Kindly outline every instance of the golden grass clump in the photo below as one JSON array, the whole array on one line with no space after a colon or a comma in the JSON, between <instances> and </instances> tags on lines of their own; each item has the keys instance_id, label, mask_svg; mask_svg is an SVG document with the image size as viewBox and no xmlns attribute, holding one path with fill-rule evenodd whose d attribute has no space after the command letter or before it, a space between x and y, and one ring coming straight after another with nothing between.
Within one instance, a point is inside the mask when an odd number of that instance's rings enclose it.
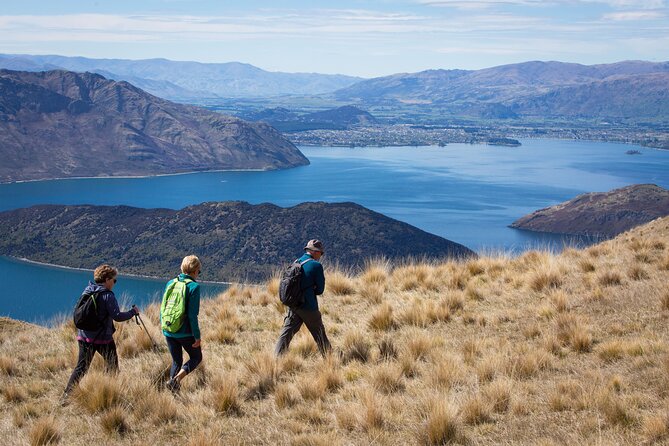
<instances>
[{"instance_id":1,"label":"golden grass clump","mask_svg":"<svg viewBox=\"0 0 669 446\"><path fill-rule=\"evenodd\" d=\"M15 362L11 357L4 355L0 355L0 373L9 376L17 375L18 369Z\"/></svg>"},{"instance_id":2,"label":"golden grass clump","mask_svg":"<svg viewBox=\"0 0 669 446\"><path fill-rule=\"evenodd\" d=\"M388 281L390 265L387 261L379 260L381 261L372 261L367 264L365 269L360 276L361 282L366 284L373 283L384 286Z\"/></svg>"},{"instance_id":3,"label":"golden grass clump","mask_svg":"<svg viewBox=\"0 0 669 446\"><path fill-rule=\"evenodd\" d=\"M358 291L358 294L363 301L367 301L375 304L382 303L385 291L385 285L381 283L370 282L368 283L364 283Z\"/></svg>"},{"instance_id":4,"label":"golden grass clump","mask_svg":"<svg viewBox=\"0 0 669 446\"><path fill-rule=\"evenodd\" d=\"M398 352L393 339L391 336L384 336L383 338L379 339L378 343L379 355L380 359L385 360L392 360L396 358L398 354Z\"/></svg>"},{"instance_id":5,"label":"golden grass clump","mask_svg":"<svg viewBox=\"0 0 669 446\"><path fill-rule=\"evenodd\" d=\"M468 397L461 405L460 410L460 416L465 424L473 425L485 423L492 420L492 409L490 403L479 394Z\"/></svg>"},{"instance_id":6,"label":"golden grass clump","mask_svg":"<svg viewBox=\"0 0 669 446\"><path fill-rule=\"evenodd\" d=\"M578 316L569 314L560 314L555 318L556 336L559 342L563 345L569 345L574 351L583 353L591 351L593 340L588 328Z\"/></svg>"},{"instance_id":7,"label":"golden grass clump","mask_svg":"<svg viewBox=\"0 0 669 446\"><path fill-rule=\"evenodd\" d=\"M669 413L665 412L647 417L643 420L642 427L643 435L648 442L653 443L658 443L669 439Z\"/></svg>"},{"instance_id":8,"label":"golden grass clump","mask_svg":"<svg viewBox=\"0 0 669 446\"><path fill-rule=\"evenodd\" d=\"M393 312L393 308L390 304L386 302L377 308L372 314L368 322L369 327L375 330L382 331L387 331L391 329L396 327L396 323Z\"/></svg>"},{"instance_id":9,"label":"golden grass clump","mask_svg":"<svg viewBox=\"0 0 669 446\"><path fill-rule=\"evenodd\" d=\"M563 283L563 273L555 266L550 264L548 265L541 265L541 267L537 267L530 277L529 282L530 288L534 291L538 292L547 289L553 289L560 288Z\"/></svg>"},{"instance_id":10,"label":"golden grass clump","mask_svg":"<svg viewBox=\"0 0 669 446\"><path fill-rule=\"evenodd\" d=\"M461 435L462 427L458 418L457 410L447 403L446 398L430 402L427 414L424 427L421 434L420 443L428 445L444 445L457 442Z\"/></svg>"},{"instance_id":11,"label":"golden grass clump","mask_svg":"<svg viewBox=\"0 0 669 446\"><path fill-rule=\"evenodd\" d=\"M120 404L122 400L123 391L121 382L117 379L96 371L91 371L79 382L79 386L73 392L73 396L79 405L85 409L90 413L98 413L112 408Z\"/></svg>"},{"instance_id":12,"label":"golden grass clump","mask_svg":"<svg viewBox=\"0 0 669 446\"><path fill-rule=\"evenodd\" d=\"M340 364L337 358L334 354L330 354L321 362L317 368L317 376L316 380L317 384L327 391L334 392L343 386L344 379L342 373Z\"/></svg>"},{"instance_id":13,"label":"golden grass clump","mask_svg":"<svg viewBox=\"0 0 669 446\"><path fill-rule=\"evenodd\" d=\"M383 428L385 421L383 410L383 405L372 391L366 391L362 397L362 414L360 418L363 429L368 431Z\"/></svg>"},{"instance_id":14,"label":"golden grass clump","mask_svg":"<svg viewBox=\"0 0 669 446\"><path fill-rule=\"evenodd\" d=\"M343 360L347 362L355 360L365 363L369 360L371 351L371 345L367 338L368 337L359 331L351 331L346 334L343 343Z\"/></svg>"},{"instance_id":15,"label":"golden grass clump","mask_svg":"<svg viewBox=\"0 0 669 446\"><path fill-rule=\"evenodd\" d=\"M599 274L597 278L598 284L605 287L610 286L617 286L622 284L622 278L620 274L616 271L606 270Z\"/></svg>"},{"instance_id":16,"label":"golden grass clump","mask_svg":"<svg viewBox=\"0 0 669 446\"><path fill-rule=\"evenodd\" d=\"M27 397L25 389L21 386L17 384L4 384L1 391L4 398L7 403L19 403L25 401Z\"/></svg>"},{"instance_id":17,"label":"golden grass clump","mask_svg":"<svg viewBox=\"0 0 669 446\"><path fill-rule=\"evenodd\" d=\"M300 434L295 437L291 440L291 446L336 446L340 443L336 439L332 433L307 433L305 434Z\"/></svg>"},{"instance_id":18,"label":"golden grass clump","mask_svg":"<svg viewBox=\"0 0 669 446\"><path fill-rule=\"evenodd\" d=\"M635 422L635 420L630 408L626 402L617 394L611 392L607 392L600 396L597 405L600 412L611 425L615 425L628 426Z\"/></svg>"},{"instance_id":19,"label":"golden grass clump","mask_svg":"<svg viewBox=\"0 0 669 446\"><path fill-rule=\"evenodd\" d=\"M277 378L277 362L271 353L267 352L257 352L251 356L249 360L245 362L246 373L246 377L243 381L247 388L247 397L260 399L264 398L274 389Z\"/></svg>"},{"instance_id":20,"label":"golden grass clump","mask_svg":"<svg viewBox=\"0 0 669 446\"><path fill-rule=\"evenodd\" d=\"M388 394L399 392L405 389L405 383L404 383L402 370L395 365L391 364L383 364L375 369L372 376L372 383L373 387L383 393Z\"/></svg>"},{"instance_id":21,"label":"golden grass clump","mask_svg":"<svg viewBox=\"0 0 669 446\"><path fill-rule=\"evenodd\" d=\"M31 446L39 446L59 443L62 437L61 430L58 424L52 416L47 416L36 421L32 427L29 434L29 442Z\"/></svg>"},{"instance_id":22,"label":"golden grass clump","mask_svg":"<svg viewBox=\"0 0 669 446\"><path fill-rule=\"evenodd\" d=\"M662 311L669 311L669 292L665 292L661 295L660 300L660 307Z\"/></svg>"},{"instance_id":23,"label":"golden grass clump","mask_svg":"<svg viewBox=\"0 0 669 446\"><path fill-rule=\"evenodd\" d=\"M100 422L103 429L108 435L123 435L129 431L129 427L125 413L123 409L119 407L114 407L102 414L100 418Z\"/></svg>"},{"instance_id":24,"label":"golden grass clump","mask_svg":"<svg viewBox=\"0 0 669 446\"><path fill-rule=\"evenodd\" d=\"M337 296L341 296L354 294L356 290L354 282L352 278L344 273L340 271L335 271L328 274L327 281L327 291L332 294Z\"/></svg>"},{"instance_id":25,"label":"golden grass clump","mask_svg":"<svg viewBox=\"0 0 669 446\"><path fill-rule=\"evenodd\" d=\"M464 374L464 369L463 365L458 358L449 355L438 359L434 364L434 365L429 376L431 382L434 386L449 389L455 384L462 381Z\"/></svg>"},{"instance_id":26,"label":"golden grass clump","mask_svg":"<svg viewBox=\"0 0 669 446\"><path fill-rule=\"evenodd\" d=\"M549 397L549 406L553 411L579 410L587 408L589 395L586 393L581 384L574 380L565 380L557 383L557 385Z\"/></svg>"},{"instance_id":27,"label":"golden grass clump","mask_svg":"<svg viewBox=\"0 0 669 446\"><path fill-rule=\"evenodd\" d=\"M490 404L493 411L497 413L503 413L508 411L510 407L513 393L513 382L506 378L500 378L493 381L484 387L482 393L486 400Z\"/></svg>"},{"instance_id":28,"label":"golden grass clump","mask_svg":"<svg viewBox=\"0 0 669 446\"><path fill-rule=\"evenodd\" d=\"M625 352L625 345L623 341L617 340L613 340L601 344L597 349L597 354L603 361L608 362L613 362L620 359L624 356Z\"/></svg>"},{"instance_id":29,"label":"golden grass clump","mask_svg":"<svg viewBox=\"0 0 669 446\"><path fill-rule=\"evenodd\" d=\"M414 360L425 360L432 349L433 345L432 340L429 336L421 332L411 332L403 350L403 354Z\"/></svg>"},{"instance_id":30,"label":"golden grass clump","mask_svg":"<svg viewBox=\"0 0 669 446\"><path fill-rule=\"evenodd\" d=\"M239 384L236 378L228 375L227 376L213 380L213 389L211 393L212 406L217 413L228 415L240 415L242 412L242 407Z\"/></svg>"},{"instance_id":31,"label":"golden grass clump","mask_svg":"<svg viewBox=\"0 0 669 446\"><path fill-rule=\"evenodd\" d=\"M276 388L274 394L276 408L282 409L292 407L298 404L302 399L301 395L298 389L294 384L286 383L280 383Z\"/></svg>"},{"instance_id":32,"label":"golden grass clump","mask_svg":"<svg viewBox=\"0 0 669 446\"><path fill-rule=\"evenodd\" d=\"M633 265L628 271L628 277L633 280L637 281L644 280L648 279L650 276L646 269L641 266L637 265Z\"/></svg>"}]
</instances>

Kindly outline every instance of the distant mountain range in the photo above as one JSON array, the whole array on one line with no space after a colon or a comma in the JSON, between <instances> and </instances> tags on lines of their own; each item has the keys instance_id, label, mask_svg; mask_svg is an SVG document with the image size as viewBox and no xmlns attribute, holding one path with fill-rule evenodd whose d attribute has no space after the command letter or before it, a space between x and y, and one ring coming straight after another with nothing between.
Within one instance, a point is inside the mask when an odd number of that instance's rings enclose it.
<instances>
[{"instance_id":1,"label":"distant mountain range","mask_svg":"<svg viewBox=\"0 0 669 446\"><path fill-rule=\"evenodd\" d=\"M607 237L613 237L636 226L647 223L655 219L669 215L669 191L661 187L651 184L642 184L625 187L602 193L591 193L580 195L573 199L563 203L536 211L515 221L510 227L540 232Z\"/></svg>"},{"instance_id":2,"label":"distant mountain range","mask_svg":"<svg viewBox=\"0 0 669 446\"><path fill-rule=\"evenodd\" d=\"M637 61L629 61L611 64L590 66L567 63L534 61L473 71L459 70L430 70L417 73L399 74L362 81L337 91L333 95L336 100L367 105L384 105L388 106L417 105L442 109L456 115L466 115L491 118L545 117L581 117L653 119L666 119L669 115L669 62L656 63Z\"/></svg>"},{"instance_id":3,"label":"distant mountain range","mask_svg":"<svg viewBox=\"0 0 669 446\"><path fill-rule=\"evenodd\" d=\"M190 171L224 169L277 169L309 164L305 156L276 130L264 123L251 123L193 106L177 104L155 97L125 82L110 81L97 74L60 71L30 72L0 70L0 156L3 161L0 165L0 181L32 180L63 177L123 175L150 175Z\"/></svg>"},{"instance_id":4,"label":"distant mountain range","mask_svg":"<svg viewBox=\"0 0 669 446\"><path fill-rule=\"evenodd\" d=\"M267 109L240 115L241 118L251 121L260 121L268 123L277 129L285 132L300 131L316 129L333 129L337 130L346 129L352 126L363 125L370 125L378 123L376 118L366 111L354 106L344 106L336 108L315 112L301 114L282 107Z\"/></svg>"},{"instance_id":5,"label":"distant mountain range","mask_svg":"<svg viewBox=\"0 0 669 446\"><path fill-rule=\"evenodd\" d=\"M263 280L298 256L307 240L317 238L324 241L327 251L325 259L344 268L362 266L367 258L381 257L396 259L409 257L434 259L476 256L472 251L463 246L352 203L305 203L287 209L266 203L254 206L244 202L212 202L188 207L180 210L135 208L124 206L78 206L44 205L0 213L0 254L73 267L92 268L103 262L115 264L122 272L163 277L169 277L177 272L183 256L194 252L200 257L204 266L203 280Z\"/></svg>"},{"instance_id":6,"label":"distant mountain range","mask_svg":"<svg viewBox=\"0 0 669 446\"><path fill-rule=\"evenodd\" d=\"M81 57L18 55L5 54L0 56L0 68L24 71L44 71L58 69L80 72L93 72L118 81L124 80L157 96L173 100L189 100L201 98L226 97L265 97L281 95L312 95L332 92L353 84L362 78L342 75L331 75L312 73L287 73L266 71L252 65L237 62L221 63L205 63L159 59L134 60L116 59L93 59Z\"/></svg>"}]
</instances>

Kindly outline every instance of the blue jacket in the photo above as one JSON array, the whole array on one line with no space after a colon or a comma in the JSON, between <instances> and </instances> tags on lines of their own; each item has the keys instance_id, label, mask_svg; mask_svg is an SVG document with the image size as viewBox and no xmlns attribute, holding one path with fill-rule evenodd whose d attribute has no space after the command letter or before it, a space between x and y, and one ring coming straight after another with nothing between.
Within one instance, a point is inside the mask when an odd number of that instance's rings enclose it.
<instances>
[{"instance_id":1,"label":"blue jacket","mask_svg":"<svg viewBox=\"0 0 669 446\"><path fill-rule=\"evenodd\" d=\"M304 291L304 297L305 301L303 305L299 307L301 310L315 311L319 310L317 296L323 294L325 287L325 278L322 265L317 261L313 259L309 253L305 253L298 261L302 262L309 259L312 259L303 265L304 274L301 281L301 287Z\"/></svg>"},{"instance_id":2,"label":"blue jacket","mask_svg":"<svg viewBox=\"0 0 669 446\"><path fill-rule=\"evenodd\" d=\"M104 344L112 342L115 329L113 321L121 322L131 319L135 314L133 310L125 312L121 312L114 294L112 291L97 283L90 282L84 290L82 294L89 294L98 293L96 299L98 311L98 316L102 321L103 328L98 331L89 331L78 329L77 334L77 339L83 341Z\"/></svg>"},{"instance_id":3,"label":"blue jacket","mask_svg":"<svg viewBox=\"0 0 669 446\"><path fill-rule=\"evenodd\" d=\"M186 287L186 317L182 326L177 332L171 333L163 330L163 334L168 337L179 338L194 337L197 341L201 335L199 327L198 318L200 303L200 286L191 276L181 273L178 277L169 281L166 286L165 290L176 280L183 280L188 279L193 280Z\"/></svg>"}]
</instances>

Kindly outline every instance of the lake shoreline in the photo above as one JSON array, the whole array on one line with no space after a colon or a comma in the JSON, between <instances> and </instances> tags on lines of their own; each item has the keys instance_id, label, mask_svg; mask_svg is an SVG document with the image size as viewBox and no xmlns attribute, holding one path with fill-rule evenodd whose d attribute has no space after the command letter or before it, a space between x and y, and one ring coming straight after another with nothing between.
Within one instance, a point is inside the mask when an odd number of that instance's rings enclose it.
<instances>
[{"instance_id":1,"label":"lake shoreline","mask_svg":"<svg viewBox=\"0 0 669 446\"><path fill-rule=\"evenodd\" d=\"M37 261L21 257L17 257L6 255L1 256L2 257L18 263L25 263L56 269L60 269L72 271L89 272L91 273L95 270L89 269L72 267L44 262ZM119 272L119 277L126 277L138 279L144 279L154 281L161 281L166 282L172 279L173 277L166 278L146 275L123 273ZM229 282L207 281L200 280L196 282L203 284L224 285L232 286L237 284L234 282Z\"/></svg>"}]
</instances>

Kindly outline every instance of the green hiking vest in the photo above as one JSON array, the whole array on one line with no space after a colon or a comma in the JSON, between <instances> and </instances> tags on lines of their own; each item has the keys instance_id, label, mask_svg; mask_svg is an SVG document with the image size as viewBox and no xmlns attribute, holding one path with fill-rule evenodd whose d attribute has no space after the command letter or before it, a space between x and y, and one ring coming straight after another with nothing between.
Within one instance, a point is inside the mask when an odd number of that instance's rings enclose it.
<instances>
[{"instance_id":1,"label":"green hiking vest","mask_svg":"<svg viewBox=\"0 0 669 446\"><path fill-rule=\"evenodd\" d=\"M162 299L161 308L161 326L162 330L172 333L179 331L183 324L186 314L186 299L187 285L193 281L190 279L185 279L182 281L177 277L166 289Z\"/></svg>"}]
</instances>

